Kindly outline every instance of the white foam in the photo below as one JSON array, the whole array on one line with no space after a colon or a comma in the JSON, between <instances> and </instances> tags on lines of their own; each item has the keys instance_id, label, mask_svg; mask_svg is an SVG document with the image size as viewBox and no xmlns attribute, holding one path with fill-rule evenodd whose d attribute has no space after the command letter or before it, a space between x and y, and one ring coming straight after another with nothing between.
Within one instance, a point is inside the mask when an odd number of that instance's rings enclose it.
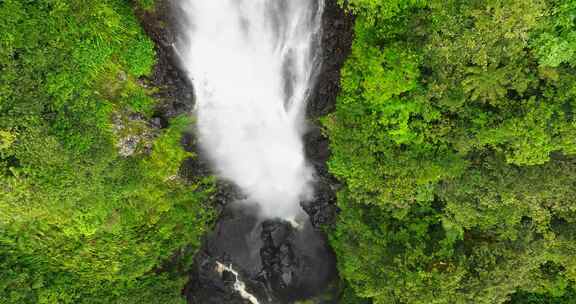
<instances>
[{"instance_id":1,"label":"white foam","mask_svg":"<svg viewBox=\"0 0 576 304\"><path fill-rule=\"evenodd\" d=\"M299 201L311 198L310 184L313 178L313 170L307 165L304 155L302 139L306 101L314 81L314 72L318 67L317 44L320 30L323 0L180 0L188 26L185 39L177 45L178 52L195 88L200 142L213 162L215 168L220 177L236 183L245 193L250 201L259 204L264 217L295 218L301 211Z\"/></svg>"},{"instance_id":2,"label":"white foam","mask_svg":"<svg viewBox=\"0 0 576 304\"><path fill-rule=\"evenodd\" d=\"M235 290L239 293L241 297L249 301L253 304L259 304L259 302L257 298L246 290L246 286L245 283L240 280L238 272L233 269L231 265L227 266L219 262L217 262L217 266L216 271L220 273L220 274L225 271L229 271L230 272L235 276L235 281L233 286Z\"/></svg>"}]
</instances>

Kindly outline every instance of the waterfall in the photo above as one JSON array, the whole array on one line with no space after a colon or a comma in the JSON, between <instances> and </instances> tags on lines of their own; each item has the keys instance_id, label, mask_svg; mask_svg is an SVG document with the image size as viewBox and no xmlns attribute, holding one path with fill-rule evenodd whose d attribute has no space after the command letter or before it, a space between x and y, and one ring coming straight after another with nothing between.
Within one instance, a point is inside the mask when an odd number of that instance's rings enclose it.
<instances>
[{"instance_id":1,"label":"waterfall","mask_svg":"<svg viewBox=\"0 0 576 304\"><path fill-rule=\"evenodd\" d=\"M216 271L221 274L225 271L227 271L233 274L235 279L235 281L233 287L240 295L243 298L247 300L252 304L260 304L257 298L246 290L246 286L245 283L240 280L238 272L233 269L231 265L227 266L219 262L217 262L217 267Z\"/></svg>"},{"instance_id":2,"label":"waterfall","mask_svg":"<svg viewBox=\"0 0 576 304\"><path fill-rule=\"evenodd\" d=\"M306 163L302 139L305 128L305 116L306 102L313 86L320 59L319 53L320 45L321 17L324 4L322 0L180 0L185 36L176 47L185 68L195 88L198 133L201 145L213 164L215 171L220 177L236 184L245 194L248 202L259 204L263 217L293 218L302 212L298 202L312 198L311 184L314 172Z\"/></svg>"}]
</instances>

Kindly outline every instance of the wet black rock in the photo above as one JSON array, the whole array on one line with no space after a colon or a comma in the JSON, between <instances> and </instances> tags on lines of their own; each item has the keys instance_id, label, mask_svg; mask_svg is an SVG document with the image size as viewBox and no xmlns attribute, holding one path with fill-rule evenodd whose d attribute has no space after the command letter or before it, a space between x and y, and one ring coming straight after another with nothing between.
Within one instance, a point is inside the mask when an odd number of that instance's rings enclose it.
<instances>
[{"instance_id":1,"label":"wet black rock","mask_svg":"<svg viewBox=\"0 0 576 304\"><path fill-rule=\"evenodd\" d=\"M193 153L200 151L200 148L198 138L196 132L192 131L189 131L184 134L181 139L181 144L185 151L190 152L195 152Z\"/></svg>"},{"instance_id":2,"label":"wet black rock","mask_svg":"<svg viewBox=\"0 0 576 304\"><path fill-rule=\"evenodd\" d=\"M310 118L317 118L328 114L334 110L336 99L340 91L340 69L349 54L353 38L353 33L354 17L340 8L336 0L327 0L325 6L322 27L322 45L323 59L322 66L317 84L307 108L307 116Z\"/></svg>"},{"instance_id":3,"label":"wet black rock","mask_svg":"<svg viewBox=\"0 0 576 304\"><path fill-rule=\"evenodd\" d=\"M154 68L152 75L144 80L145 84L159 89L154 95L156 99L161 101L156 110L156 117L160 119L164 128L167 124L169 119L192 111L194 104L194 92L193 87L186 74L179 66L179 58L173 46L176 42L178 25L174 14L175 10L173 9L175 1L169 0L157 0L155 11L137 11L138 16L148 36L156 43L157 63Z\"/></svg>"},{"instance_id":4,"label":"wet black rock","mask_svg":"<svg viewBox=\"0 0 576 304\"><path fill-rule=\"evenodd\" d=\"M254 229L257 223L257 219L251 215L251 212L237 208L229 208L224 210L214 230L207 235L201 250L196 256L189 283L183 291L190 303L214 304L227 303L250 303L245 299L233 288L236 277L229 272L220 271L219 263L224 265L231 266L238 272L240 278L246 285L246 291L254 295L259 299L267 299L267 289L260 277L261 264L258 253L258 249L261 243L260 239Z\"/></svg>"},{"instance_id":5,"label":"wet black rock","mask_svg":"<svg viewBox=\"0 0 576 304\"><path fill-rule=\"evenodd\" d=\"M191 277L189 282L182 293L187 297L189 303L200 304L221 304L225 303L234 304L252 304L240 296L234 289L235 275L229 271L219 271L220 267L216 258L210 256L201 251L196 257L196 262L195 267L191 272Z\"/></svg>"},{"instance_id":6,"label":"wet black rock","mask_svg":"<svg viewBox=\"0 0 576 304\"><path fill-rule=\"evenodd\" d=\"M246 285L247 291L256 296L262 304L274 304L289 303L314 296L328 287L336 275L335 258L323 233L312 228L306 220L300 227L295 227L289 222L278 220L261 221L253 215L255 211L233 205L225 209L213 232L208 235L200 254L196 256L192 277L186 291L190 303L212 303L213 299L219 298L222 303L235 303L241 300L232 296L238 292L227 288L226 279L223 273L218 272L217 262L232 266L239 273L239 277Z\"/></svg>"},{"instance_id":7,"label":"wet black rock","mask_svg":"<svg viewBox=\"0 0 576 304\"><path fill-rule=\"evenodd\" d=\"M191 183L198 183L203 178L212 174L212 171L208 162L206 162L203 158L197 157L189 157L184 160L180 167L179 172L179 176L183 178Z\"/></svg>"},{"instance_id":8,"label":"wet black rock","mask_svg":"<svg viewBox=\"0 0 576 304\"><path fill-rule=\"evenodd\" d=\"M307 115L311 125L304 137L306 158L314 168L316 173L315 196L313 200L300 204L310 217L311 224L317 228L334 224L338 210L336 203L336 192L340 186L336 178L331 175L326 164L330 157L330 148L329 139L322 133L322 129L316 119L334 111L337 97L340 91L340 70L350 52L353 36L354 17L342 10L334 0L328 0L326 4L323 20L323 35L322 39L323 55L323 62L318 81L307 107Z\"/></svg>"},{"instance_id":9,"label":"wet black rock","mask_svg":"<svg viewBox=\"0 0 576 304\"><path fill-rule=\"evenodd\" d=\"M338 210L336 203L336 191L335 186L325 181L327 178L318 177L320 178L315 185L315 199L311 201L301 203L302 208L304 209L309 216L311 224L316 228L320 228L334 224Z\"/></svg>"}]
</instances>

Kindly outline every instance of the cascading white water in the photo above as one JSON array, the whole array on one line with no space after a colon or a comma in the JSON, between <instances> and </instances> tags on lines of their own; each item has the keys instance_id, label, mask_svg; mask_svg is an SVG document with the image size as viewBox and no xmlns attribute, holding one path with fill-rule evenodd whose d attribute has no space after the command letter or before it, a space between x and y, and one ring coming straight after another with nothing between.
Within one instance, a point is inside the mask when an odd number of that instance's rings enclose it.
<instances>
[{"instance_id":1,"label":"cascading white water","mask_svg":"<svg viewBox=\"0 0 576 304\"><path fill-rule=\"evenodd\" d=\"M265 217L294 218L300 211L299 201L311 197L312 169L307 166L304 154L302 140L306 100L313 84L319 61L318 51L323 0L180 0L186 25L185 39L177 46L177 50L195 88L200 143L211 158L220 177L236 183L247 195L248 201L258 203Z\"/></svg>"},{"instance_id":2,"label":"cascading white water","mask_svg":"<svg viewBox=\"0 0 576 304\"><path fill-rule=\"evenodd\" d=\"M219 262L215 262L217 267L216 271L221 274L225 271L228 271L234 275L235 279L235 281L233 287L240 295L243 298L247 300L252 304L260 304L257 298L246 290L246 286L245 283L240 280L238 272L233 269L231 265L227 266Z\"/></svg>"}]
</instances>

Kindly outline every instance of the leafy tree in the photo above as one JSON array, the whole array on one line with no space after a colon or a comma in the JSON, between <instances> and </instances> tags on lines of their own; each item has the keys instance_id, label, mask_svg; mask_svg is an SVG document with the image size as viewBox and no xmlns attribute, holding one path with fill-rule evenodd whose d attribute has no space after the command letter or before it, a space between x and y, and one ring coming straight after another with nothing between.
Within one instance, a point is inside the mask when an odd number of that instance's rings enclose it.
<instances>
[{"instance_id":1,"label":"leafy tree","mask_svg":"<svg viewBox=\"0 0 576 304\"><path fill-rule=\"evenodd\" d=\"M128 3L121 0L89 1L42 0L38 1L6 0L0 3L0 141L0 303L182 303L180 292L186 275L184 268L160 269L161 263L185 248L187 258L198 248L201 236L211 223L215 213L208 204L213 188L210 177L193 184L176 177L180 164L186 157L197 157L180 148L180 136L192 121L184 118L175 119L166 130L152 131L143 121L123 130L143 138L136 154L126 157L119 155L116 145L123 135L114 119L134 112L145 118L151 116L156 102L150 95L152 91L139 84L151 71L155 60L154 44L145 36ZM148 154L144 146L151 146Z\"/></svg>"},{"instance_id":2,"label":"leafy tree","mask_svg":"<svg viewBox=\"0 0 576 304\"><path fill-rule=\"evenodd\" d=\"M561 295L576 284L574 219L576 214L574 182L576 176L575 147L576 126L572 111L576 97L572 53L561 49L575 27L573 1L516 0L440 1L351 1L346 3L357 15L352 53L343 70L342 89L335 112L322 121L332 142L331 172L346 184L338 199L341 212L335 229L331 231L331 241L338 255L341 274L358 296L380 303L506 303L515 293Z\"/></svg>"}]
</instances>

